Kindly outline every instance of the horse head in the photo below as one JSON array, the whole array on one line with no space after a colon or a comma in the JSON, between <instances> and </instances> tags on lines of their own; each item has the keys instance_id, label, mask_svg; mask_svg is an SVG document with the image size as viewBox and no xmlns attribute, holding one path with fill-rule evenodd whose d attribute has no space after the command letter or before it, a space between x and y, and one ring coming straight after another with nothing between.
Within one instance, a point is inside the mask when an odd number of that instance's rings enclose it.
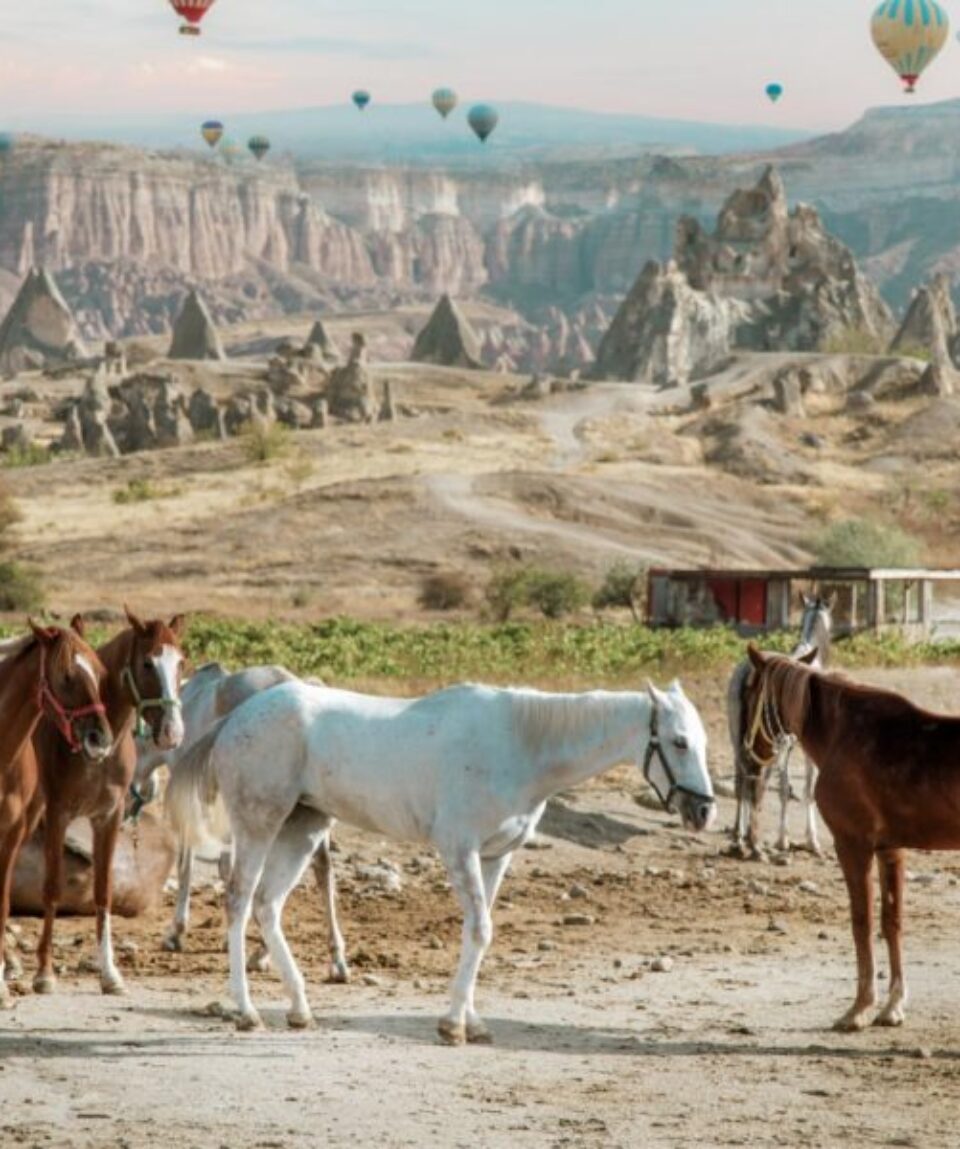
<instances>
[{"instance_id":1,"label":"horse head","mask_svg":"<svg viewBox=\"0 0 960 1149\"><path fill-rule=\"evenodd\" d=\"M746 734L744 740L744 749L756 766L762 770L775 764L786 746L801 736L809 695L807 670L818 662L820 651L814 647L793 658L763 652L751 642L747 651L751 669L745 687Z\"/></svg>"},{"instance_id":2,"label":"horse head","mask_svg":"<svg viewBox=\"0 0 960 1149\"><path fill-rule=\"evenodd\" d=\"M651 735L644 760L644 775L666 808L680 813L686 827L699 831L706 830L716 817L716 805L712 781L707 765L707 737L700 715L686 696L678 680L665 691L660 691L652 683L647 686L651 704Z\"/></svg>"},{"instance_id":3,"label":"horse head","mask_svg":"<svg viewBox=\"0 0 960 1149\"><path fill-rule=\"evenodd\" d=\"M73 752L82 754L89 762L98 763L104 760L112 749L114 738L101 697L107 674L105 667L96 653L76 631L61 628L40 626L30 620L32 635L40 651L39 698L42 712L56 727Z\"/></svg>"},{"instance_id":4,"label":"horse head","mask_svg":"<svg viewBox=\"0 0 960 1149\"><path fill-rule=\"evenodd\" d=\"M162 750L176 750L183 743L184 731L180 693L185 656L182 647L185 620L183 615L177 615L168 624L158 619L144 622L125 607L132 637L127 662L122 672L123 682L137 711L138 725L151 734L155 746Z\"/></svg>"}]
</instances>

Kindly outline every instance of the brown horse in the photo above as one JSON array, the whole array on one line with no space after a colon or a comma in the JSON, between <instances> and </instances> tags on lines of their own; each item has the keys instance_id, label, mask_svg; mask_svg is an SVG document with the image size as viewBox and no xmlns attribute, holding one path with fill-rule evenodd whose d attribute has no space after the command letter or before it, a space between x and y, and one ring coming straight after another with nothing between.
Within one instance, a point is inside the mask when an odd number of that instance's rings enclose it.
<instances>
[{"instance_id":1,"label":"brown horse","mask_svg":"<svg viewBox=\"0 0 960 1149\"><path fill-rule=\"evenodd\" d=\"M113 890L112 866L115 848L136 763L134 735L138 722L146 722L158 747L175 750L184 738L179 696L183 655L180 643L184 620L178 615L168 625L159 620L143 623L127 610L129 625L97 651L106 673L103 695L107 716L118 737L107 759L93 767L72 752L50 722L42 722L36 730L30 750L39 762L41 783L40 801L35 808L35 820L44 812L45 840L44 924L38 949L38 969L34 982L35 993L52 993L56 985L52 961L53 924L62 895L64 843L68 824L77 817L89 818L93 831L94 894L102 992L112 994L124 992L124 983L114 961L110 919ZM79 616L72 623L79 634L84 630Z\"/></svg>"},{"instance_id":2,"label":"brown horse","mask_svg":"<svg viewBox=\"0 0 960 1149\"><path fill-rule=\"evenodd\" d=\"M788 659L749 649L753 672L748 685L750 721L746 749L761 756L770 753L775 744L793 736L820 769L815 795L821 815L832 833L849 894L859 983L854 1004L836 1023L835 1029L851 1032L866 1028L877 1000L873 947L873 875L875 858L879 863L883 933L890 953L890 988L888 1000L874 1020L879 1025L898 1026L904 1022L907 992L901 951L905 849L960 850L960 719L925 712L898 694L855 683L839 675L824 675Z\"/></svg>"},{"instance_id":3,"label":"brown horse","mask_svg":"<svg viewBox=\"0 0 960 1149\"><path fill-rule=\"evenodd\" d=\"M8 1008L11 1001L5 982L4 938L10 907L10 892L15 863L29 826L30 809L38 788L37 760L29 752L30 740L42 716L46 715L56 738L80 760L95 765L104 761L114 740L101 697L101 689L106 677L104 667L92 649L75 633L56 628L43 628L30 623L32 633L17 643L0 666L0 1008Z\"/></svg>"}]
</instances>

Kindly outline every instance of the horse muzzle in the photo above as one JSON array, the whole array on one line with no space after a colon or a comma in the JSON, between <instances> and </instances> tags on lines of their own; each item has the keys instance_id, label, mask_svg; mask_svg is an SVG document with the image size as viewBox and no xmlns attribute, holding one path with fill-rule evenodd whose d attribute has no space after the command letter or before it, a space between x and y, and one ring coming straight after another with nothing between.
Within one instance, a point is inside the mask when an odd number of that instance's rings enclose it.
<instances>
[{"instance_id":1,"label":"horse muzzle","mask_svg":"<svg viewBox=\"0 0 960 1149\"><path fill-rule=\"evenodd\" d=\"M716 820L717 814L717 806L715 800L704 796L688 794L680 794L677 803L682 820L686 828L699 833L709 830Z\"/></svg>"}]
</instances>

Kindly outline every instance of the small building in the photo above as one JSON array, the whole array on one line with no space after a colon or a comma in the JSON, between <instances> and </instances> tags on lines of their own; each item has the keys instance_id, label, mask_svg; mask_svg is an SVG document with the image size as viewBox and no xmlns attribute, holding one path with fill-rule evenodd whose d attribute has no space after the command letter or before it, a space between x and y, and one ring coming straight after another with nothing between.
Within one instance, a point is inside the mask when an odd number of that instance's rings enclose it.
<instances>
[{"instance_id":1,"label":"small building","mask_svg":"<svg viewBox=\"0 0 960 1149\"><path fill-rule=\"evenodd\" d=\"M960 636L960 570L932 569L813 568L793 571L708 569L694 570L657 569L648 572L647 621L650 627L706 627L716 625L732 626L746 636L794 628L802 611L802 595L818 595L833 601L835 632L840 635L896 629L916 638Z\"/></svg>"}]
</instances>

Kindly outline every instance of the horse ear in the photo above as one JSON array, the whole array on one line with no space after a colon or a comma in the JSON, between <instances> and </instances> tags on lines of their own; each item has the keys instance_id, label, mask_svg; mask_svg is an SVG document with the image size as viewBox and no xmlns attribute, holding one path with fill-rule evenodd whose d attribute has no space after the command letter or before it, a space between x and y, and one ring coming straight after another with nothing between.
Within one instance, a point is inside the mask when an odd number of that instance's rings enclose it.
<instances>
[{"instance_id":1,"label":"horse ear","mask_svg":"<svg viewBox=\"0 0 960 1149\"><path fill-rule=\"evenodd\" d=\"M801 591L800 594L800 603L803 608L809 608L812 604L813 600L808 597L806 593Z\"/></svg>"},{"instance_id":2,"label":"horse ear","mask_svg":"<svg viewBox=\"0 0 960 1149\"><path fill-rule=\"evenodd\" d=\"M663 705L666 696L656 687L652 681L648 680L647 685L647 691L654 703L658 705Z\"/></svg>"},{"instance_id":3,"label":"horse ear","mask_svg":"<svg viewBox=\"0 0 960 1149\"><path fill-rule=\"evenodd\" d=\"M177 614L171 620L168 627L177 639L181 639L185 633L186 627L186 616L183 614Z\"/></svg>"},{"instance_id":4,"label":"horse ear","mask_svg":"<svg viewBox=\"0 0 960 1149\"><path fill-rule=\"evenodd\" d=\"M46 645L50 645L57 638L57 633L54 628L39 626L32 617L28 617L28 625L36 640Z\"/></svg>"},{"instance_id":5,"label":"horse ear","mask_svg":"<svg viewBox=\"0 0 960 1149\"><path fill-rule=\"evenodd\" d=\"M816 661L819 655L819 650L815 647L809 651L798 657L797 661L803 665L810 666Z\"/></svg>"},{"instance_id":6,"label":"horse ear","mask_svg":"<svg viewBox=\"0 0 960 1149\"><path fill-rule=\"evenodd\" d=\"M676 697L683 697L684 693L682 685L679 679L675 678L668 688L668 693Z\"/></svg>"},{"instance_id":7,"label":"horse ear","mask_svg":"<svg viewBox=\"0 0 960 1149\"><path fill-rule=\"evenodd\" d=\"M747 655L751 663L756 670L763 670L766 663L766 658L756 645L752 642L747 645Z\"/></svg>"},{"instance_id":8,"label":"horse ear","mask_svg":"<svg viewBox=\"0 0 960 1149\"><path fill-rule=\"evenodd\" d=\"M86 637L86 625L83 617L81 613L76 613L71 620L70 625L73 630L79 637L84 638Z\"/></svg>"},{"instance_id":9,"label":"horse ear","mask_svg":"<svg viewBox=\"0 0 960 1149\"><path fill-rule=\"evenodd\" d=\"M825 604L828 611L832 613L835 609L838 601L838 596L836 592L833 592Z\"/></svg>"},{"instance_id":10,"label":"horse ear","mask_svg":"<svg viewBox=\"0 0 960 1149\"><path fill-rule=\"evenodd\" d=\"M138 635L143 635L146 630L145 624L135 615L125 603L124 606L124 611L127 619L131 627L136 631Z\"/></svg>"}]
</instances>

